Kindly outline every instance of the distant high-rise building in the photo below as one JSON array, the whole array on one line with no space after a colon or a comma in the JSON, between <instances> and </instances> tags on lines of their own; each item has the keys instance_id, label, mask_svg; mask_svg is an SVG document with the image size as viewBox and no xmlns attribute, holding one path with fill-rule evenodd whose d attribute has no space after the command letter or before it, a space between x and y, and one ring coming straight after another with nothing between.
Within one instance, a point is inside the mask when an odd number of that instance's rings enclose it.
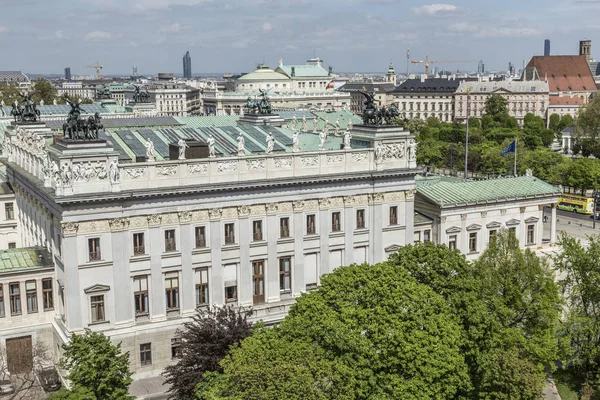
<instances>
[{"instance_id":1,"label":"distant high-rise building","mask_svg":"<svg viewBox=\"0 0 600 400\"><path fill-rule=\"evenodd\" d=\"M514 73L514 67L511 61L510 63L509 61L508 68L509 75L513 75Z\"/></svg>"},{"instance_id":2,"label":"distant high-rise building","mask_svg":"<svg viewBox=\"0 0 600 400\"><path fill-rule=\"evenodd\" d=\"M483 61L481 60L479 60L478 65L478 74L484 74L485 72L485 66Z\"/></svg>"},{"instance_id":3,"label":"distant high-rise building","mask_svg":"<svg viewBox=\"0 0 600 400\"><path fill-rule=\"evenodd\" d=\"M191 79L192 77L191 62L191 57L189 53L189 51L187 51L183 58L183 77L186 79Z\"/></svg>"},{"instance_id":4,"label":"distant high-rise building","mask_svg":"<svg viewBox=\"0 0 600 400\"><path fill-rule=\"evenodd\" d=\"M549 39L545 39L544 44L544 56L550 56L550 41Z\"/></svg>"},{"instance_id":5,"label":"distant high-rise building","mask_svg":"<svg viewBox=\"0 0 600 400\"><path fill-rule=\"evenodd\" d=\"M70 67L66 67L64 70L64 74L65 80L71 80L71 72Z\"/></svg>"}]
</instances>

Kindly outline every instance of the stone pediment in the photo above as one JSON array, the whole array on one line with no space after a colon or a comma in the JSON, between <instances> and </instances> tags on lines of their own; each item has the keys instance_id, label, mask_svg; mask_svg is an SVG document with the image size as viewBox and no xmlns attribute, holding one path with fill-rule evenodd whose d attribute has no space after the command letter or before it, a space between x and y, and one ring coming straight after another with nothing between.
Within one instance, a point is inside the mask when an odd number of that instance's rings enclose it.
<instances>
[{"instance_id":1,"label":"stone pediment","mask_svg":"<svg viewBox=\"0 0 600 400\"><path fill-rule=\"evenodd\" d=\"M482 226L478 224L472 224L468 226L467 226L466 230L469 231L480 230Z\"/></svg>"},{"instance_id":2,"label":"stone pediment","mask_svg":"<svg viewBox=\"0 0 600 400\"><path fill-rule=\"evenodd\" d=\"M525 223L535 223L539 221L539 218L535 217L531 217L526 219L525 218Z\"/></svg>"},{"instance_id":3,"label":"stone pediment","mask_svg":"<svg viewBox=\"0 0 600 400\"><path fill-rule=\"evenodd\" d=\"M506 222L507 227L508 226L514 226L519 225L521 221L517 219L512 219Z\"/></svg>"},{"instance_id":4,"label":"stone pediment","mask_svg":"<svg viewBox=\"0 0 600 400\"><path fill-rule=\"evenodd\" d=\"M489 229L497 229L501 228L502 224L500 222L494 221L489 223L485 226Z\"/></svg>"},{"instance_id":5,"label":"stone pediment","mask_svg":"<svg viewBox=\"0 0 600 400\"><path fill-rule=\"evenodd\" d=\"M400 248L404 247L403 246L395 244L389 246L384 249L386 253L390 253L397 252Z\"/></svg>"},{"instance_id":6,"label":"stone pediment","mask_svg":"<svg viewBox=\"0 0 600 400\"><path fill-rule=\"evenodd\" d=\"M446 233L450 234L455 233L460 233L462 228L454 226L447 229L446 228Z\"/></svg>"},{"instance_id":7,"label":"stone pediment","mask_svg":"<svg viewBox=\"0 0 600 400\"><path fill-rule=\"evenodd\" d=\"M106 292L110 290L110 286L106 285L99 284L95 284L95 285L89 287L83 290L87 294L93 293Z\"/></svg>"}]
</instances>

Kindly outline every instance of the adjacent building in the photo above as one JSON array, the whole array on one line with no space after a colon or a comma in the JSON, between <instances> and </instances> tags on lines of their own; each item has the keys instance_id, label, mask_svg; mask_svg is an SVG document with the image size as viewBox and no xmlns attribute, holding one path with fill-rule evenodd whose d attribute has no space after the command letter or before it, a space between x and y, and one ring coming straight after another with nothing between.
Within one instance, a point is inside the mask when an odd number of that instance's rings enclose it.
<instances>
[{"instance_id":1,"label":"adjacent building","mask_svg":"<svg viewBox=\"0 0 600 400\"><path fill-rule=\"evenodd\" d=\"M0 252L7 249L13 249L22 246L21 241L19 227L19 218L23 218L22 214L18 212L18 208L14 193L10 184L6 182L0 182L0 209L2 213L0 215ZM25 221L21 221L22 225Z\"/></svg>"},{"instance_id":2,"label":"adjacent building","mask_svg":"<svg viewBox=\"0 0 600 400\"><path fill-rule=\"evenodd\" d=\"M550 56L551 47L550 46L551 44L549 39L545 39L544 44L544 55L545 57Z\"/></svg>"},{"instance_id":3,"label":"adjacent building","mask_svg":"<svg viewBox=\"0 0 600 400\"><path fill-rule=\"evenodd\" d=\"M349 81L337 89L338 92L350 94L350 110L357 114L362 114L366 97L360 92L364 92L373 95L379 107L389 105L388 96L391 91L394 90L395 86L391 81L381 82L363 82ZM395 72L394 74L394 80L395 78Z\"/></svg>"},{"instance_id":4,"label":"adjacent building","mask_svg":"<svg viewBox=\"0 0 600 400\"><path fill-rule=\"evenodd\" d=\"M192 79L191 57L188 50L183 58L183 78L186 79Z\"/></svg>"},{"instance_id":5,"label":"adjacent building","mask_svg":"<svg viewBox=\"0 0 600 400\"><path fill-rule=\"evenodd\" d=\"M0 84L13 84L17 85L20 89L27 89L31 87L31 82L27 75L20 71L0 71Z\"/></svg>"},{"instance_id":6,"label":"adjacent building","mask_svg":"<svg viewBox=\"0 0 600 400\"><path fill-rule=\"evenodd\" d=\"M64 70L64 79L68 81L72 80L71 79L71 71L70 67L66 67Z\"/></svg>"},{"instance_id":7,"label":"adjacent building","mask_svg":"<svg viewBox=\"0 0 600 400\"><path fill-rule=\"evenodd\" d=\"M57 85L57 92L58 96L62 96L66 95L73 99L79 99L83 100L86 99L91 100L95 99L96 95L96 87L87 83L82 81L78 81L74 82L66 81L67 82L62 82Z\"/></svg>"}]
</instances>

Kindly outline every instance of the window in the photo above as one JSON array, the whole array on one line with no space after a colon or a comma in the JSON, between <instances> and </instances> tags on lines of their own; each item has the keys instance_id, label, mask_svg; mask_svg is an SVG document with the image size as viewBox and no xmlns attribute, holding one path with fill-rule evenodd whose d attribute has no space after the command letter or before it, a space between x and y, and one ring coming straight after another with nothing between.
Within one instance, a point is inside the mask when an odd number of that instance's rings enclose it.
<instances>
[{"instance_id":1,"label":"window","mask_svg":"<svg viewBox=\"0 0 600 400\"><path fill-rule=\"evenodd\" d=\"M91 319L92 323L105 322L105 318L104 295L98 295L96 296L91 296L90 300L91 306Z\"/></svg>"},{"instance_id":2,"label":"window","mask_svg":"<svg viewBox=\"0 0 600 400\"><path fill-rule=\"evenodd\" d=\"M136 316L143 315L147 315L149 311L148 304L148 285L147 276L137 276L133 278L134 280L134 292L135 312Z\"/></svg>"},{"instance_id":3,"label":"window","mask_svg":"<svg viewBox=\"0 0 600 400\"><path fill-rule=\"evenodd\" d=\"M226 302L233 302L237 301L237 264L226 264L224 268L223 278L225 287L225 298Z\"/></svg>"},{"instance_id":4,"label":"window","mask_svg":"<svg viewBox=\"0 0 600 400\"><path fill-rule=\"evenodd\" d=\"M509 230L509 234L515 236L516 238L516 227L510 227Z\"/></svg>"},{"instance_id":5,"label":"window","mask_svg":"<svg viewBox=\"0 0 600 400\"><path fill-rule=\"evenodd\" d=\"M171 339L171 354L172 358L181 358L182 354L182 343L181 338L175 338Z\"/></svg>"},{"instance_id":6,"label":"window","mask_svg":"<svg viewBox=\"0 0 600 400\"><path fill-rule=\"evenodd\" d=\"M5 203L5 214L6 220L13 220L14 218L14 206L12 202L8 203Z\"/></svg>"},{"instance_id":7,"label":"window","mask_svg":"<svg viewBox=\"0 0 600 400\"><path fill-rule=\"evenodd\" d=\"M21 306L20 291L20 287L19 283L10 283L9 286L10 299L11 315L17 315L21 314Z\"/></svg>"},{"instance_id":8,"label":"window","mask_svg":"<svg viewBox=\"0 0 600 400\"><path fill-rule=\"evenodd\" d=\"M431 230L425 230L423 233L423 240L424 242L431 241Z\"/></svg>"},{"instance_id":9,"label":"window","mask_svg":"<svg viewBox=\"0 0 600 400\"><path fill-rule=\"evenodd\" d=\"M289 218L287 217L283 217L285 218L280 218L280 238L289 238L290 236L290 231Z\"/></svg>"},{"instance_id":10,"label":"window","mask_svg":"<svg viewBox=\"0 0 600 400\"><path fill-rule=\"evenodd\" d=\"M254 304L264 303L264 260L258 260L252 262L252 266L253 276L252 278L253 282L253 300Z\"/></svg>"},{"instance_id":11,"label":"window","mask_svg":"<svg viewBox=\"0 0 600 400\"><path fill-rule=\"evenodd\" d=\"M4 297L4 290L3 292L4 287L1 283L0 286L0 317L4 317L5 316Z\"/></svg>"},{"instance_id":12,"label":"window","mask_svg":"<svg viewBox=\"0 0 600 400\"><path fill-rule=\"evenodd\" d=\"M331 228L332 232L340 232L341 230L341 213L339 212L333 212L332 215L332 226Z\"/></svg>"},{"instance_id":13,"label":"window","mask_svg":"<svg viewBox=\"0 0 600 400\"><path fill-rule=\"evenodd\" d=\"M489 230L489 242L492 242L494 239L497 233L497 230L495 229L491 229L493 230Z\"/></svg>"},{"instance_id":14,"label":"window","mask_svg":"<svg viewBox=\"0 0 600 400\"><path fill-rule=\"evenodd\" d=\"M262 227L262 221L260 220L256 220L258 221L253 221L253 240L256 241L261 241L263 240ZM227 231L226 233L226 244L227 242Z\"/></svg>"},{"instance_id":15,"label":"window","mask_svg":"<svg viewBox=\"0 0 600 400\"><path fill-rule=\"evenodd\" d=\"M8 245L8 249L15 249L16 247L16 243L14 242L9 242Z\"/></svg>"},{"instance_id":16,"label":"window","mask_svg":"<svg viewBox=\"0 0 600 400\"><path fill-rule=\"evenodd\" d=\"M396 206L391 206L389 210L389 224L392 225L396 225L398 222L398 207Z\"/></svg>"},{"instance_id":17,"label":"window","mask_svg":"<svg viewBox=\"0 0 600 400\"><path fill-rule=\"evenodd\" d=\"M291 291L291 257L283 257L279 259L280 281L280 291Z\"/></svg>"},{"instance_id":18,"label":"window","mask_svg":"<svg viewBox=\"0 0 600 400\"><path fill-rule=\"evenodd\" d=\"M141 255L145 254L144 237L144 233L134 233L133 236L133 249L134 255Z\"/></svg>"},{"instance_id":19,"label":"window","mask_svg":"<svg viewBox=\"0 0 600 400\"><path fill-rule=\"evenodd\" d=\"M176 251L175 232L175 230L165 230L164 234L165 236L165 252Z\"/></svg>"},{"instance_id":20,"label":"window","mask_svg":"<svg viewBox=\"0 0 600 400\"><path fill-rule=\"evenodd\" d=\"M93 239L88 239L89 261L96 261L101 259L100 246L100 238L91 238Z\"/></svg>"},{"instance_id":21,"label":"window","mask_svg":"<svg viewBox=\"0 0 600 400\"><path fill-rule=\"evenodd\" d=\"M52 280L53 279L49 278L47 279L43 279L42 282L42 291L43 303L43 307L45 311L54 309L53 308L53 285Z\"/></svg>"},{"instance_id":22,"label":"window","mask_svg":"<svg viewBox=\"0 0 600 400\"><path fill-rule=\"evenodd\" d=\"M232 223L228 223L226 224L225 225L225 244L234 244L235 242L234 224Z\"/></svg>"},{"instance_id":23,"label":"window","mask_svg":"<svg viewBox=\"0 0 600 400\"><path fill-rule=\"evenodd\" d=\"M357 210L356 215L356 229L365 229L365 210L363 209L359 210Z\"/></svg>"},{"instance_id":24,"label":"window","mask_svg":"<svg viewBox=\"0 0 600 400\"><path fill-rule=\"evenodd\" d=\"M165 274L165 283L166 301L167 311L178 310L179 308L179 280L177 272L173 272Z\"/></svg>"},{"instance_id":25,"label":"window","mask_svg":"<svg viewBox=\"0 0 600 400\"><path fill-rule=\"evenodd\" d=\"M420 243L421 239L421 232L419 231L415 231L414 234L413 241L416 245L416 243Z\"/></svg>"},{"instance_id":26,"label":"window","mask_svg":"<svg viewBox=\"0 0 600 400\"><path fill-rule=\"evenodd\" d=\"M316 215L314 214L310 214L306 216L307 230L307 235L316 234Z\"/></svg>"},{"instance_id":27,"label":"window","mask_svg":"<svg viewBox=\"0 0 600 400\"><path fill-rule=\"evenodd\" d=\"M32 280L30 281L26 281L25 285L26 291L27 313L34 313L38 311L38 307L37 288L36 281Z\"/></svg>"},{"instance_id":28,"label":"window","mask_svg":"<svg viewBox=\"0 0 600 400\"><path fill-rule=\"evenodd\" d=\"M203 248L207 247L206 244L206 240L205 227L203 226L201 227L197 227L195 228L195 232L196 248Z\"/></svg>"},{"instance_id":29,"label":"window","mask_svg":"<svg viewBox=\"0 0 600 400\"><path fill-rule=\"evenodd\" d=\"M531 224L527 226L527 245L530 245L535 244L535 225L533 224Z\"/></svg>"},{"instance_id":30,"label":"window","mask_svg":"<svg viewBox=\"0 0 600 400\"><path fill-rule=\"evenodd\" d=\"M153 364L152 363L151 347L151 343L140 344L140 362L142 366L149 365Z\"/></svg>"},{"instance_id":31,"label":"window","mask_svg":"<svg viewBox=\"0 0 600 400\"><path fill-rule=\"evenodd\" d=\"M204 267L196 270L196 306L204 305L208 304L209 300L208 272L208 267Z\"/></svg>"},{"instance_id":32,"label":"window","mask_svg":"<svg viewBox=\"0 0 600 400\"><path fill-rule=\"evenodd\" d=\"M449 238L448 242L448 246L450 250L455 250L457 245L457 236L455 235L450 235Z\"/></svg>"},{"instance_id":33,"label":"window","mask_svg":"<svg viewBox=\"0 0 600 400\"><path fill-rule=\"evenodd\" d=\"M470 232L469 235L469 253L473 253L477 252L477 232Z\"/></svg>"}]
</instances>

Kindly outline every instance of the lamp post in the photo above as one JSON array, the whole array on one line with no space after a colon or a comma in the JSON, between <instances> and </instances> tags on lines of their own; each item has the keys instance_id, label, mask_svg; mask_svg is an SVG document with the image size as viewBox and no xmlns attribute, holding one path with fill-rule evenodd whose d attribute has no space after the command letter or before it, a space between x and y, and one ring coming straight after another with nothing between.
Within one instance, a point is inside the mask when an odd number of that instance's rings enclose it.
<instances>
[{"instance_id":1,"label":"lamp post","mask_svg":"<svg viewBox=\"0 0 600 400\"><path fill-rule=\"evenodd\" d=\"M469 99L470 89L466 89L466 130L465 151L464 173L464 178L465 182L467 180L468 162L468 154L469 132Z\"/></svg>"}]
</instances>

